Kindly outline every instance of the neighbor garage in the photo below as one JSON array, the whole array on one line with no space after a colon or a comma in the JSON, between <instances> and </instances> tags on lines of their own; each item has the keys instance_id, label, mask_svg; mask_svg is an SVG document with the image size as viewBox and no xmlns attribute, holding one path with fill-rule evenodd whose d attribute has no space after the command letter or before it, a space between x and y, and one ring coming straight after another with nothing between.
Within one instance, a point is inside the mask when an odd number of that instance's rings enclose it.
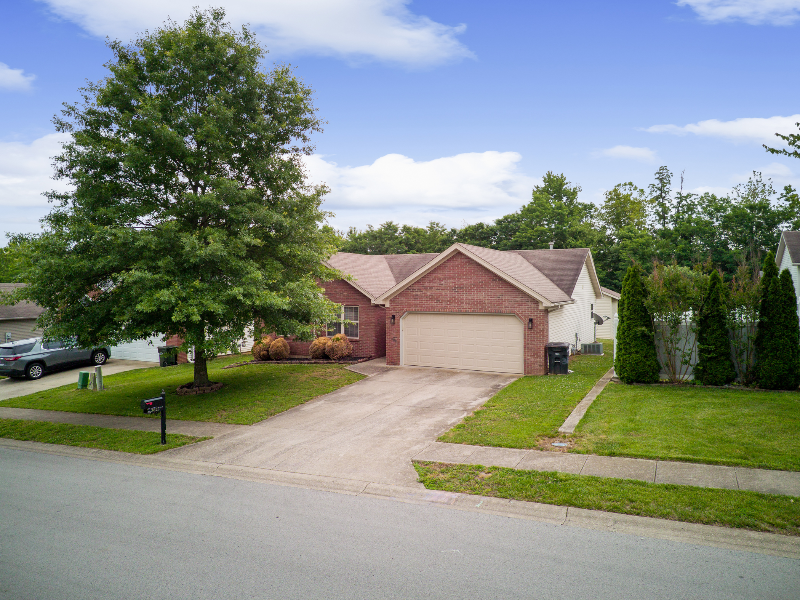
<instances>
[{"instance_id":1,"label":"neighbor garage","mask_svg":"<svg viewBox=\"0 0 800 600\"><path fill-rule=\"evenodd\" d=\"M401 333L403 353L402 364L408 366L421 366L520 374L524 374L524 336L523 323L514 315L498 314L432 313L410 312L401 319Z\"/></svg>"}]
</instances>

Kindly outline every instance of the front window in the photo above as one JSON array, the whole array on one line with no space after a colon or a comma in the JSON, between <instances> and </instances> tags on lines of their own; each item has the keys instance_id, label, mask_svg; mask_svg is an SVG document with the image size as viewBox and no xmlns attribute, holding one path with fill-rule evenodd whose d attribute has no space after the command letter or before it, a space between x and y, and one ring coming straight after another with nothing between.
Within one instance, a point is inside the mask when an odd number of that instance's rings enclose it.
<instances>
[{"instance_id":1,"label":"front window","mask_svg":"<svg viewBox=\"0 0 800 600\"><path fill-rule=\"evenodd\" d=\"M343 333L349 338L359 338L359 306L343 306L340 314L339 321L328 325L327 330L327 335L332 336L339 333Z\"/></svg>"}]
</instances>

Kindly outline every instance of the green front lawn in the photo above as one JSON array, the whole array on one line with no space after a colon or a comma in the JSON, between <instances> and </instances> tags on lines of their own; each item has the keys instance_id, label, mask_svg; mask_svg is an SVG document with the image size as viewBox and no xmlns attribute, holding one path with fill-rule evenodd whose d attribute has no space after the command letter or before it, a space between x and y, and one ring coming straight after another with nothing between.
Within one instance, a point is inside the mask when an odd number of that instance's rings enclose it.
<instances>
[{"instance_id":1,"label":"green front lawn","mask_svg":"<svg viewBox=\"0 0 800 600\"><path fill-rule=\"evenodd\" d=\"M3 401L1 406L85 413L132 416L142 416L140 400L158 396L163 388L167 395L167 419L177 419L242 424L251 424L262 420L319 396L360 380L363 376L352 372L339 365L277 365L267 364L249 365L228 369L221 367L243 360L242 355L221 357L209 363L209 377L211 381L224 383L224 387L216 393L187 396L176 396L175 391L178 386L193 381L193 365L187 364L164 368L156 367L131 371L104 377L105 391L97 392L76 389L76 384L69 385Z\"/></svg>"},{"instance_id":2,"label":"green front lawn","mask_svg":"<svg viewBox=\"0 0 800 600\"><path fill-rule=\"evenodd\" d=\"M609 384L593 404L576 429L575 439L577 452L615 456L623 456L800 471L800 392L777 392L662 385L656 386Z\"/></svg>"},{"instance_id":3,"label":"green front lawn","mask_svg":"<svg viewBox=\"0 0 800 600\"><path fill-rule=\"evenodd\" d=\"M113 429L91 426L8 419L0 419L0 438L6 438L27 441L101 449L142 454L151 454L205 440L210 438L167 433L166 444L162 446L160 432L147 432Z\"/></svg>"},{"instance_id":4,"label":"green front lawn","mask_svg":"<svg viewBox=\"0 0 800 600\"><path fill-rule=\"evenodd\" d=\"M520 378L502 390L481 408L450 431L440 437L438 441L464 444L520 448L534 448L542 437L558 436L558 429L580 401L613 365L613 341L599 340L604 342L605 355L601 356L572 356L568 367L574 372L566 375L531 376Z\"/></svg>"},{"instance_id":5,"label":"green front lawn","mask_svg":"<svg viewBox=\"0 0 800 600\"><path fill-rule=\"evenodd\" d=\"M414 465L425 488L534 502L710 525L741 528L800 536L800 499L786 496L763 494L754 492L701 488L683 485L656 484L637 481L549 472L523 471L506 468L419 462Z\"/></svg>"}]
</instances>

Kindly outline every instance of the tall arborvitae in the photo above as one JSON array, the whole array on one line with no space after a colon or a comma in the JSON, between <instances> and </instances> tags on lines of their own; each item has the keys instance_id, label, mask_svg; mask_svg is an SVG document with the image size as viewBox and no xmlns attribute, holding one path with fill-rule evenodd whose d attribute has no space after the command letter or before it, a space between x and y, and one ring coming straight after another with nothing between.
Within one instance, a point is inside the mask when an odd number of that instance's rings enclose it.
<instances>
[{"instance_id":1,"label":"tall arborvitae","mask_svg":"<svg viewBox=\"0 0 800 600\"><path fill-rule=\"evenodd\" d=\"M704 385L726 385L735 379L736 373L731 357L730 342L726 320L726 311L723 296L723 283L718 271L714 270L711 274L708 291L704 302L699 314L697 337L697 351L698 361L694 368L695 379Z\"/></svg>"},{"instance_id":2,"label":"tall arborvitae","mask_svg":"<svg viewBox=\"0 0 800 600\"><path fill-rule=\"evenodd\" d=\"M759 386L772 389L774 363L780 359L780 350L773 342L776 336L775 321L776 308L779 291L778 269L773 254L768 254L765 259L760 285L760 292L761 296L759 312L759 319L755 341L756 381Z\"/></svg>"},{"instance_id":3,"label":"tall arborvitae","mask_svg":"<svg viewBox=\"0 0 800 600\"><path fill-rule=\"evenodd\" d=\"M775 344L781 348L779 371L776 375L776 389L796 390L800 384L800 325L797 312L797 298L790 272L785 268L781 273L779 279L779 291L775 309L776 333Z\"/></svg>"},{"instance_id":4,"label":"tall arborvitae","mask_svg":"<svg viewBox=\"0 0 800 600\"><path fill-rule=\"evenodd\" d=\"M636 265L629 267L622 285L620 319L617 335L617 353L615 361L615 373L624 383L651 383L658 382L660 369L655 346L652 319L645 305L646 293L640 266Z\"/></svg>"}]
</instances>

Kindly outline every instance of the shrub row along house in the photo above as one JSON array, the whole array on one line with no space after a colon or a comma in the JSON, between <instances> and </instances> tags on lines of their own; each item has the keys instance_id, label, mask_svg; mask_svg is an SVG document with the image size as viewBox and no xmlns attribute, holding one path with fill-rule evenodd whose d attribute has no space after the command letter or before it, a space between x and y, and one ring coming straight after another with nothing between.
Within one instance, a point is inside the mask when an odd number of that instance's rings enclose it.
<instances>
[{"instance_id":1,"label":"shrub row along house","mask_svg":"<svg viewBox=\"0 0 800 600\"><path fill-rule=\"evenodd\" d=\"M598 313L603 317L612 318L618 294L600 287L590 249L565 249L500 251L457 243L440 254L375 255L337 253L327 263L346 277L323 284L326 296L342 306L341 323L331 326L329 333L345 333L353 345L355 357L385 357L389 365L427 366L534 375L547 373L545 343L564 342L580 350L580 344L595 342L595 314L602 302L608 313ZM310 342L292 341L292 354L307 354Z\"/></svg>"}]
</instances>

